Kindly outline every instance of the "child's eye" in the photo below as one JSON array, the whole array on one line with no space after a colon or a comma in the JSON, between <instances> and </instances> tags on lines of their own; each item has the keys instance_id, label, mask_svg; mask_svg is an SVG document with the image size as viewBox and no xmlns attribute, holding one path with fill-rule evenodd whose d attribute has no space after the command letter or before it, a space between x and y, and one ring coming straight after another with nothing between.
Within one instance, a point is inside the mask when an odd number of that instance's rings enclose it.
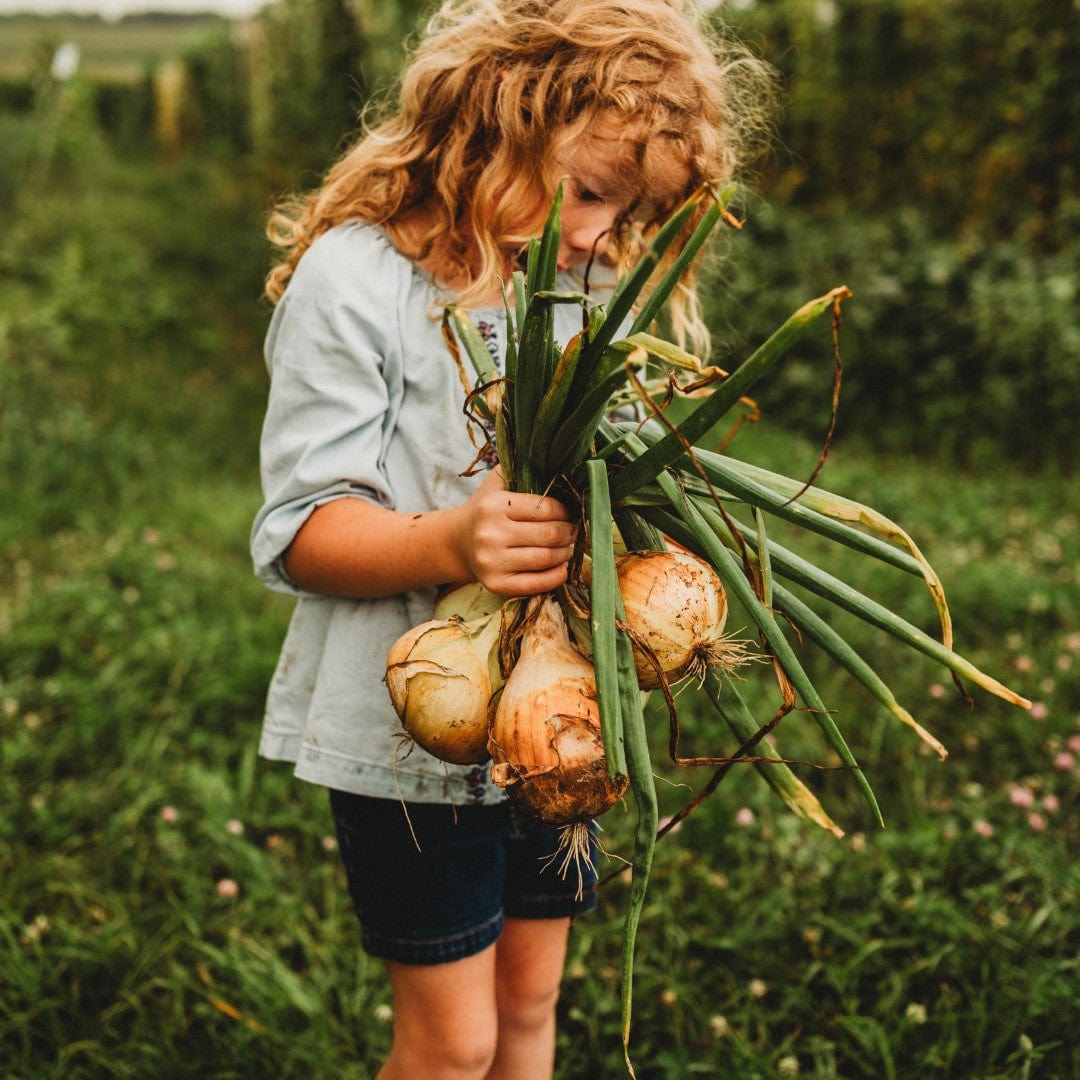
<instances>
[{"instance_id":1,"label":"child's eye","mask_svg":"<svg viewBox=\"0 0 1080 1080\"><path fill-rule=\"evenodd\" d=\"M587 187L579 185L577 194L579 199L584 202L601 202L605 199L601 194Z\"/></svg>"}]
</instances>

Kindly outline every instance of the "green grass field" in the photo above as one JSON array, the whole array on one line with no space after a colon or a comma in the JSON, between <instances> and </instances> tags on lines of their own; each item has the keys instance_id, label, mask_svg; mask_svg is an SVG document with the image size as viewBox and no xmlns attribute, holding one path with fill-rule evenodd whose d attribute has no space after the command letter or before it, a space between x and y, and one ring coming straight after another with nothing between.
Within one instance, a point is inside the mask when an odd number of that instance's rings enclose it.
<instances>
[{"instance_id":1,"label":"green grass field","mask_svg":"<svg viewBox=\"0 0 1080 1080\"><path fill-rule=\"evenodd\" d=\"M24 196L0 238L0 795L0 1076L29 1080L81 1077L372 1077L389 1042L389 997L379 969L361 954L322 794L254 756L262 702L290 606L254 583L246 535L258 502L256 446L266 386L259 345L268 310L260 298L264 196L234 173L203 163L123 165L88 143L78 165ZM1080 491L1051 474L952 474L927 458L885 459L839 444L820 482L900 518L941 572L953 606L959 649L1037 703L1027 714L977 692L973 709L960 701L945 673L871 635L864 644L901 699L952 751L944 764L820 658L807 657L822 692L875 786L888 826L878 830L844 771L801 770L846 833L841 841L793 821L750 767L735 767L708 802L659 845L639 938L632 1053L641 1078L754 1077L1070 1080L1080 1074L1075 1024L1080 933ZM616 878L602 889L599 912L575 926L560 1016L559 1080L622 1076L617 980L626 882ZM811 471L817 448L787 436L766 418L735 443L740 456L796 474ZM687 752L721 753L735 748L688 692L679 699ZM934 615L924 597L883 572L863 584L929 628ZM796 712L781 723L781 747L792 757L829 762L813 724ZM706 777L663 769L663 813L672 813ZM633 813L607 814L603 843L618 855L630 852ZM766 676L745 683L763 721L778 704ZM655 760L663 761L665 718L655 716Z\"/></svg>"},{"instance_id":2,"label":"green grass field","mask_svg":"<svg viewBox=\"0 0 1080 1080\"><path fill-rule=\"evenodd\" d=\"M215 16L161 17L128 17L114 23L88 16L51 16L9 15L0 17L0 78L23 78L47 70L56 46L71 41L80 47L80 71L86 78L99 81L134 81L145 76L156 64L176 56L193 37L220 23Z\"/></svg>"}]
</instances>

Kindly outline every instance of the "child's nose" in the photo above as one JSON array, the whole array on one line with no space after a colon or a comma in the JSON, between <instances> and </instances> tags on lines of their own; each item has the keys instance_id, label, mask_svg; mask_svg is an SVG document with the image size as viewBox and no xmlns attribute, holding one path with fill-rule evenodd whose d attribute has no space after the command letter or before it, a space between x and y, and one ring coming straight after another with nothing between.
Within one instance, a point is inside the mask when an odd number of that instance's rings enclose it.
<instances>
[{"instance_id":1,"label":"child's nose","mask_svg":"<svg viewBox=\"0 0 1080 1080\"><path fill-rule=\"evenodd\" d=\"M618 215L617 208L605 208L590 214L587 220L576 224L566 236L567 241L576 249L582 251L590 251L598 239L613 228Z\"/></svg>"}]
</instances>

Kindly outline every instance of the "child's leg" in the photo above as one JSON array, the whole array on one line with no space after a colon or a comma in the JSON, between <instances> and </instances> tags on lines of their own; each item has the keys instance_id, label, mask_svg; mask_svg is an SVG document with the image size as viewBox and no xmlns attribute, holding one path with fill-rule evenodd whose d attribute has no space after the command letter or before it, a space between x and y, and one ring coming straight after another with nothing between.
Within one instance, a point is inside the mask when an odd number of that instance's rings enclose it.
<instances>
[{"instance_id":1,"label":"child's leg","mask_svg":"<svg viewBox=\"0 0 1080 1080\"><path fill-rule=\"evenodd\" d=\"M487 1080L549 1080L553 1073L555 1046L555 1012L565 958L570 919L507 919L497 944L463 960L430 966L386 962L394 1000L394 1037L392 1051L379 1075L379 1080L463 1080L483 1077Z\"/></svg>"},{"instance_id":2,"label":"child's leg","mask_svg":"<svg viewBox=\"0 0 1080 1080\"><path fill-rule=\"evenodd\" d=\"M391 1053L379 1075L379 1080L479 1080L486 1076L495 1057L498 1028L495 995L496 946L491 945L479 953L446 964L414 965L386 961L394 1002L394 1035Z\"/></svg>"},{"instance_id":3,"label":"child's leg","mask_svg":"<svg viewBox=\"0 0 1080 1080\"><path fill-rule=\"evenodd\" d=\"M360 918L365 951L384 960L392 988L395 1018L392 1051L379 1080L548 1079L553 1073L555 1010L566 953L570 920L595 906L596 875L590 862L564 876L552 858L559 844L561 830L528 819L516 820L505 806L410 805L407 818L398 802L331 792L331 802L350 889Z\"/></svg>"},{"instance_id":4,"label":"child's leg","mask_svg":"<svg viewBox=\"0 0 1080 1080\"><path fill-rule=\"evenodd\" d=\"M486 1080L549 1080L554 1070L556 1019L555 1012L565 959L570 918L524 919L508 917L497 945L495 978L498 1037L495 1059Z\"/></svg>"}]
</instances>

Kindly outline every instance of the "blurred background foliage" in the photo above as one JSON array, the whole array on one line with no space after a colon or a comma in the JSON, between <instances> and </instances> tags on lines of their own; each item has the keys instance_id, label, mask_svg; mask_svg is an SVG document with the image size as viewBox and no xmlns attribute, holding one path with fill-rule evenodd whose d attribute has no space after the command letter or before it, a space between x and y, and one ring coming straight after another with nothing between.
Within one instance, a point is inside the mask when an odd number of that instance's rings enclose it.
<instances>
[{"instance_id":1,"label":"blurred background foliage","mask_svg":"<svg viewBox=\"0 0 1080 1080\"><path fill-rule=\"evenodd\" d=\"M775 151L764 169L735 258L717 268L709 303L721 357L734 361L792 307L841 280L854 289L845 348L846 378L838 432L862 436L878 449L904 451L929 446L955 464L981 468L1002 457L1032 466L1049 458L1068 465L1080 449L1075 418L1080 408L1080 319L1076 132L1080 129L1080 8L1071 0L1030 0L1021 7L1006 0L745 0L716 6L713 13L781 72L785 102ZM50 100L49 59L60 34L82 34L89 42L82 83L66 103L94 120L102 135L131 153L217 154L254 173L268 196L315 185L328 162L355 130L357 115L389 94L405 45L424 15L420 0L275 0L249 21L143 16L122 20L128 39L120 52L95 46L95 21L7 19L0 55L0 112L32 114ZM771 421L819 438L827 422L829 357L810 351L792 358L761 398ZM24 158L42 150L14 137L0 142L0 198L12 201Z\"/></svg>"},{"instance_id":2,"label":"blurred background foliage","mask_svg":"<svg viewBox=\"0 0 1080 1080\"><path fill-rule=\"evenodd\" d=\"M854 289L845 354L849 367L838 430L860 434L881 450L932 447L956 463L983 467L1001 455L1030 465L1053 456L1066 465L1077 457L1076 429L1070 417L1080 402L1080 318L1076 131L1080 130L1080 8L1069 0L1035 0L1022 6L996 0L882 0L873 4L839 0L763 0L732 14L749 40L783 73L788 102L780 132L781 146L761 187L769 204L751 215L752 240L730 287L745 308L780 287L794 301L813 281L843 280ZM770 416L810 432L821 429L827 402L821 392L820 357L790 363L768 400Z\"/></svg>"}]
</instances>

